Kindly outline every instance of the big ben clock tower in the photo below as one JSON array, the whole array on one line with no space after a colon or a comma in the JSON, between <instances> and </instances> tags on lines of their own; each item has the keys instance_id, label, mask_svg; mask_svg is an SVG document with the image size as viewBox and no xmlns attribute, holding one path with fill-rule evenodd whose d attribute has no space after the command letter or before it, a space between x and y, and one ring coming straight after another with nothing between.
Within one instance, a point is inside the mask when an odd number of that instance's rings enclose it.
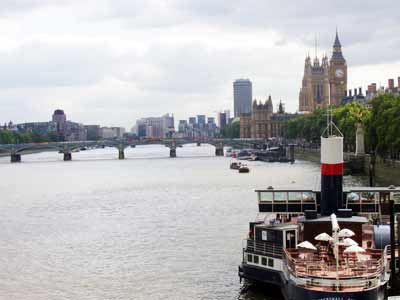
<instances>
[{"instance_id":1,"label":"big ben clock tower","mask_svg":"<svg viewBox=\"0 0 400 300\"><path fill-rule=\"evenodd\" d=\"M341 48L341 44L338 37L338 33L336 30L336 34L335 41L333 47L333 51L332 56L330 60L330 66L329 77L331 96L331 104L336 105L340 105L342 99L345 95L347 88L347 66L346 61L343 56Z\"/></svg>"}]
</instances>

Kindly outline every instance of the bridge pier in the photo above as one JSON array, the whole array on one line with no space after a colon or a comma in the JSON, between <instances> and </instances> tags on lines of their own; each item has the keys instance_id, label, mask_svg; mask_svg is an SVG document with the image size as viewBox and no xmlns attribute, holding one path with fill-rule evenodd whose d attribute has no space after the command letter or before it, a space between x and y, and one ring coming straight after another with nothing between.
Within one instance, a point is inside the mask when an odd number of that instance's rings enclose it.
<instances>
[{"instance_id":1,"label":"bridge pier","mask_svg":"<svg viewBox=\"0 0 400 300\"><path fill-rule=\"evenodd\" d=\"M216 147L215 152L216 156L223 156L224 154L224 150L223 143L220 142L216 144L215 147Z\"/></svg>"},{"instance_id":2,"label":"bridge pier","mask_svg":"<svg viewBox=\"0 0 400 300\"><path fill-rule=\"evenodd\" d=\"M125 149L118 149L119 153L118 159L120 160L124 160L125 159L124 150Z\"/></svg>"},{"instance_id":3,"label":"bridge pier","mask_svg":"<svg viewBox=\"0 0 400 300\"><path fill-rule=\"evenodd\" d=\"M223 156L224 155L224 151L223 148L216 148L215 151L216 156Z\"/></svg>"},{"instance_id":4,"label":"bridge pier","mask_svg":"<svg viewBox=\"0 0 400 300\"><path fill-rule=\"evenodd\" d=\"M11 163L20 162L21 162L21 154L11 154Z\"/></svg>"},{"instance_id":5,"label":"bridge pier","mask_svg":"<svg viewBox=\"0 0 400 300\"><path fill-rule=\"evenodd\" d=\"M63 157L64 155L63 160L66 161L71 161L72 159L72 153L70 152L64 152Z\"/></svg>"}]
</instances>

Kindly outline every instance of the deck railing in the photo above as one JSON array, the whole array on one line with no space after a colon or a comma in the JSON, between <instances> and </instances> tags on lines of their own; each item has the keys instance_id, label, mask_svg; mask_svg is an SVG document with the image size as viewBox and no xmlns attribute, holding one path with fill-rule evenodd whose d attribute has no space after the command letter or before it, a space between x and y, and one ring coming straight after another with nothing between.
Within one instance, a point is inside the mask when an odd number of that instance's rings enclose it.
<instances>
[{"instance_id":1,"label":"deck railing","mask_svg":"<svg viewBox=\"0 0 400 300\"><path fill-rule=\"evenodd\" d=\"M256 254L275 257L278 258L282 258L283 254L283 251L282 246L277 246L273 244L269 244L265 242L261 242L255 241L251 239L245 239L246 245L244 248L247 252L252 252Z\"/></svg>"},{"instance_id":2,"label":"deck railing","mask_svg":"<svg viewBox=\"0 0 400 300\"><path fill-rule=\"evenodd\" d=\"M352 267L348 263L339 265L339 271L347 270L344 275L342 271L340 276L336 276L336 266L334 265L330 266L321 260L312 259L306 260L293 258L290 252L286 248L283 255L284 263L292 279L299 285L310 287L338 290L346 288L351 288L366 289L375 287L380 285L385 276L385 260L382 256L378 259L373 259L363 262L363 268L358 267L360 266Z\"/></svg>"}]
</instances>

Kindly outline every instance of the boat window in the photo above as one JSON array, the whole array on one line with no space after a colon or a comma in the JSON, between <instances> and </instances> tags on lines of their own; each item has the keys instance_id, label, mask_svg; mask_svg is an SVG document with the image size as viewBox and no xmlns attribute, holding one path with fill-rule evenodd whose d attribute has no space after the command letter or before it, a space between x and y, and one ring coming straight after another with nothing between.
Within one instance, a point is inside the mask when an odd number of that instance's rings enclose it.
<instances>
[{"instance_id":1,"label":"boat window","mask_svg":"<svg viewBox=\"0 0 400 300\"><path fill-rule=\"evenodd\" d=\"M286 201L287 199L287 193L285 192L275 192L274 195L274 200L277 201Z\"/></svg>"},{"instance_id":2,"label":"boat window","mask_svg":"<svg viewBox=\"0 0 400 300\"><path fill-rule=\"evenodd\" d=\"M268 266L270 267L274 267L274 260L270 258L268 260Z\"/></svg>"},{"instance_id":3,"label":"boat window","mask_svg":"<svg viewBox=\"0 0 400 300\"><path fill-rule=\"evenodd\" d=\"M263 201L272 201L273 199L273 193L271 192L263 192L259 193L261 194L260 200Z\"/></svg>"},{"instance_id":4,"label":"boat window","mask_svg":"<svg viewBox=\"0 0 400 300\"><path fill-rule=\"evenodd\" d=\"M267 241L268 240L267 235L267 231L264 230L260 233L262 233L262 239L263 241Z\"/></svg>"},{"instance_id":5,"label":"boat window","mask_svg":"<svg viewBox=\"0 0 400 300\"><path fill-rule=\"evenodd\" d=\"M301 196L302 198L301 192L289 192L288 195L290 201L294 201L296 200L301 201Z\"/></svg>"},{"instance_id":6,"label":"boat window","mask_svg":"<svg viewBox=\"0 0 400 300\"><path fill-rule=\"evenodd\" d=\"M361 195L361 200L364 201L373 201L375 197L375 193L373 192L362 192Z\"/></svg>"},{"instance_id":7,"label":"boat window","mask_svg":"<svg viewBox=\"0 0 400 300\"><path fill-rule=\"evenodd\" d=\"M350 192L352 193L348 193L347 198L348 201L353 202L358 202L360 198L359 194L354 192Z\"/></svg>"},{"instance_id":8,"label":"boat window","mask_svg":"<svg viewBox=\"0 0 400 300\"><path fill-rule=\"evenodd\" d=\"M303 194L303 201L315 201L315 194L312 192L305 192L301 193Z\"/></svg>"},{"instance_id":9,"label":"boat window","mask_svg":"<svg viewBox=\"0 0 400 300\"><path fill-rule=\"evenodd\" d=\"M390 196L391 199L393 199L395 203L400 203L400 192L392 192Z\"/></svg>"},{"instance_id":10,"label":"boat window","mask_svg":"<svg viewBox=\"0 0 400 300\"><path fill-rule=\"evenodd\" d=\"M265 266L267 265L267 258L263 257L261 259L261 264Z\"/></svg>"},{"instance_id":11,"label":"boat window","mask_svg":"<svg viewBox=\"0 0 400 300\"><path fill-rule=\"evenodd\" d=\"M248 262L252 262L253 260L253 256L250 254L247 255L247 260Z\"/></svg>"},{"instance_id":12,"label":"boat window","mask_svg":"<svg viewBox=\"0 0 400 300\"><path fill-rule=\"evenodd\" d=\"M256 264L260 263L259 262L259 256L255 255L254 256L254 261L252 261Z\"/></svg>"}]
</instances>

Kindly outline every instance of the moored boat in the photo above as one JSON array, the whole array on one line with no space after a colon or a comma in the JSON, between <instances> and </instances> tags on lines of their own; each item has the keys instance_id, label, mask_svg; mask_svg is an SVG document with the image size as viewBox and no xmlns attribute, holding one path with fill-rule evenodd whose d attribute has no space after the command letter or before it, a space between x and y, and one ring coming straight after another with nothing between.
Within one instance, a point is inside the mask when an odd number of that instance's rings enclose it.
<instances>
[{"instance_id":1,"label":"moored boat","mask_svg":"<svg viewBox=\"0 0 400 300\"><path fill-rule=\"evenodd\" d=\"M241 173L249 173L250 171L249 167L245 164L243 164L239 167L238 172Z\"/></svg>"},{"instance_id":2,"label":"moored boat","mask_svg":"<svg viewBox=\"0 0 400 300\"><path fill-rule=\"evenodd\" d=\"M256 219L249 224L249 232L243 247L243 259L239 269L239 278L279 286L285 300L378 300L387 299L390 270L390 233L389 226L385 221L392 212L386 209L388 202L400 197L400 189L392 186L387 188L352 187L343 189L343 138L341 134L333 135L334 124L330 121L326 136L321 137L321 190L299 189L275 189L271 187L265 190L257 190L259 212ZM394 203L394 212L400 211L400 204Z\"/></svg>"},{"instance_id":3,"label":"moored boat","mask_svg":"<svg viewBox=\"0 0 400 300\"><path fill-rule=\"evenodd\" d=\"M231 162L230 167L230 169L238 170L240 168L241 164L240 162Z\"/></svg>"}]
</instances>

